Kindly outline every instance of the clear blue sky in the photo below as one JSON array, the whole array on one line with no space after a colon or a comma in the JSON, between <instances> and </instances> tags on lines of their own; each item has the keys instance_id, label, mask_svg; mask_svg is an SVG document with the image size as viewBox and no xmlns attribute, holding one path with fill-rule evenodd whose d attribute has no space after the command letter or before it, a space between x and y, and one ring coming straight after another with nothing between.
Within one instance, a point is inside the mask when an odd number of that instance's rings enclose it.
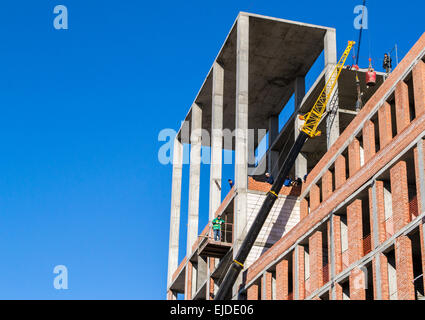
<instances>
[{"instance_id":1,"label":"clear blue sky","mask_svg":"<svg viewBox=\"0 0 425 320\"><path fill-rule=\"evenodd\" d=\"M0 299L165 299L168 245L171 180L171 166L161 165L157 160L159 131L165 128L178 129L239 11L246 11L337 28L339 55L349 39L358 38L352 23L354 17L353 8L362 1L257 1L135 1L30 0L6 1L0 3L0 143L2 154L0 158ZM361 66L366 66L369 52L378 59L397 42L402 57L424 31L424 1L391 1L369 0L369 31L364 35ZM69 30L54 30L53 25L53 7L60 4L67 5L69 12ZM53 267L60 264L68 266L69 290L61 291L53 289ZM201 230L207 221L209 169L203 166L201 192ZM187 178L183 183L181 242L184 249L187 212ZM226 167L222 178L232 175L230 168Z\"/></svg>"}]
</instances>

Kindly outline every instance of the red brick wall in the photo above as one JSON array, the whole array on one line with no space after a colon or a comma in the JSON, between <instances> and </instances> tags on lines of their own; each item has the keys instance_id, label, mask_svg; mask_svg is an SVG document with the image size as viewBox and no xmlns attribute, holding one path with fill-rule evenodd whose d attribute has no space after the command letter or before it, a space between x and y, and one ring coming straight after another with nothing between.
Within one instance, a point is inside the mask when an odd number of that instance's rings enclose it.
<instances>
[{"instance_id":1,"label":"red brick wall","mask_svg":"<svg viewBox=\"0 0 425 320\"><path fill-rule=\"evenodd\" d=\"M276 300L288 300L288 290L289 272L288 267L289 265L288 260L285 259L281 261L276 265Z\"/></svg>"},{"instance_id":2,"label":"red brick wall","mask_svg":"<svg viewBox=\"0 0 425 320\"><path fill-rule=\"evenodd\" d=\"M384 300L389 300L389 289L388 270L388 260L385 254L380 253L379 256L380 260L381 276L381 299Z\"/></svg>"},{"instance_id":3,"label":"red brick wall","mask_svg":"<svg viewBox=\"0 0 425 320\"><path fill-rule=\"evenodd\" d=\"M213 300L214 298L214 280L211 276L209 280L210 283L209 292L209 300ZM208 258L209 260L209 269L211 274L214 271L215 267L215 258Z\"/></svg>"},{"instance_id":4,"label":"red brick wall","mask_svg":"<svg viewBox=\"0 0 425 320\"><path fill-rule=\"evenodd\" d=\"M189 261L187 265L187 275L185 293L185 299L187 300L191 300L192 298L192 277L193 267L191 261Z\"/></svg>"},{"instance_id":5,"label":"red brick wall","mask_svg":"<svg viewBox=\"0 0 425 320\"><path fill-rule=\"evenodd\" d=\"M340 216L334 214L333 219L334 249L334 256L335 270L335 274L341 273L342 269L342 254L341 233L341 221ZM330 249L329 252L331 252Z\"/></svg>"},{"instance_id":6,"label":"red brick wall","mask_svg":"<svg viewBox=\"0 0 425 320\"><path fill-rule=\"evenodd\" d=\"M325 200L332 194L333 182L332 172L328 170L327 170L323 176L322 179L322 199Z\"/></svg>"},{"instance_id":7,"label":"red brick wall","mask_svg":"<svg viewBox=\"0 0 425 320\"><path fill-rule=\"evenodd\" d=\"M354 175L360 168L360 144L358 140L359 139L354 138L352 142L350 144L348 148L349 162L349 171L350 177L354 176Z\"/></svg>"},{"instance_id":8,"label":"red brick wall","mask_svg":"<svg viewBox=\"0 0 425 320\"><path fill-rule=\"evenodd\" d=\"M310 279L312 292L319 288L323 285L323 271L322 273L323 265L323 256L322 235L322 231L315 231L311 237L310 235L309 242L310 266Z\"/></svg>"},{"instance_id":9,"label":"red brick wall","mask_svg":"<svg viewBox=\"0 0 425 320\"><path fill-rule=\"evenodd\" d=\"M363 167L359 169L348 183L338 185L338 174L335 178L337 190L317 208L310 210L310 214L306 217L255 262L246 272L247 280L249 282L268 265L294 244L297 239L307 233L318 223L329 214L329 212L342 202L366 182L389 162L402 152L413 140L425 130L425 115L418 117L404 130L393 139L392 138L391 128L387 128L391 123L389 116L384 122L382 119L386 112L383 112L388 105L384 104L379 111L380 117L379 116L380 142L381 150L373 157ZM346 129L319 162L308 175L306 183L303 184L303 193L310 188L321 173L324 166L328 166L337 153L341 152L341 148L346 142L352 138L353 131L361 127L365 118L370 116L371 111L380 103L382 98L390 92L398 80L400 76L404 74L407 69L425 47L425 33L389 77L366 104ZM362 252L358 245L357 249L351 251ZM388 132L387 137L381 132ZM385 144L385 138L388 138L387 144ZM300 294L304 291L300 289ZM336 173L339 170L335 168Z\"/></svg>"},{"instance_id":10,"label":"red brick wall","mask_svg":"<svg viewBox=\"0 0 425 320\"><path fill-rule=\"evenodd\" d=\"M259 285L255 283L256 284L251 285L247 290L247 300L258 300L259 290Z\"/></svg>"},{"instance_id":11,"label":"red brick wall","mask_svg":"<svg viewBox=\"0 0 425 320\"><path fill-rule=\"evenodd\" d=\"M397 85L395 91L396 117L397 133L401 132L407 127L410 122L409 99L408 90L408 86L404 81L400 81Z\"/></svg>"},{"instance_id":12,"label":"red brick wall","mask_svg":"<svg viewBox=\"0 0 425 320\"><path fill-rule=\"evenodd\" d=\"M264 300L273 300L272 293L272 273L270 272L266 272L265 275L262 276L265 277L265 289L264 291L265 295Z\"/></svg>"},{"instance_id":13,"label":"red brick wall","mask_svg":"<svg viewBox=\"0 0 425 320\"><path fill-rule=\"evenodd\" d=\"M248 189L251 190L266 192L270 191L271 187L269 183L257 181L252 178L253 177L248 177ZM278 193L281 195L288 195L299 196L300 194L301 186L295 186L289 187L283 186L280 192Z\"/></svg>"},{"instance_id":14,"label":"red brick wall","mask_svg":"<svg viewBox=\"0 0 425 320\"><path fill-rule=\"evenodd\" d=\"M364 274L363 272L360 268L356 267L351 271L349 278L350 288L350 300L365 300L366 298L365 285Z\"/></svg>"},{"instance_id":15,"label":"red brick wall","mask_svg":"<svg viewBox=\"0 0 425 320\"><path fill-rule=\"evenodd\" d=\"M363 255L363 246L362 215L362 200L354 200L351 204L347 206L347 216L348 236L348 240L349 260L350 264L355 262L360 259Z\"/></svg>"},{"instance_id":16,"label":"red brick wall","mask_svg":"<svg viewBox=\"0 0 425 320\"><path fill-rule=\"evenodd\" d=\"M415 110L416 116L420 115L421 113L425 111L425 63L421 60L420 60L413 70L413 82L414 92L415 106Z\"/></svg>"},{"instance_id":17,"label":"red brick wall","mask_svg":"<svg viewBox=\"0 0 425 320\"><path fill-rule=\"evenodd\" d=\"M406 225L410 220L409 204L408 191L407 174L406 161L400 161L390 169L391 190L392 198L393 217L394 225L394 232L396 232Z\"/></svg>"},{"instance_id":18,"label":"red brick wall","mask_svg":"<svg viewBox=\"0 0 425 320\"><path fill-rule=\"evenodd\" d=\"M415 300L415 295L413 281L413 269L412 250L412 246L411 241L406 235L402 235L396 239L395 248L396 265L397 281L397 286L398 300Z\"/></svg>"},{"instance_id":19,"label":"red brick wall","mask_svg":"<svg viewBox=\"0 0 425 320\"><path fill-rule=\"evenodd\" d=\"M384 102L384 104L379 108L378 113L379 133L380 143L380 147L381 149L385 147L392 139L392 132L391 111L391 107L389 103L388 102Z\"/></svg>"},{"instance_id":20,"label":"red brick wall","mask_svg":"<svg viewBox=\"0 0 425 320\"><path fill-rule=\"evenodd\" d=\"M343 300L343 292L342 287L339 283L335 283L335 294L336 292L335 299L338 300Z\"/></svg>"},{"instance_id":21,"label":"red brick wall","mask_svg":"<svg viewBox=\"0 0 425 320\"><path fill-rule=\"evenodd\" d=\"M317 185L313 185L311 188L310 193L310 209L311 211L316 209L320 204L320 189Z\"/></svg>"},{"instance_id":22,"label":"red brick wall","mask_svg":"<svg viewBox=\"0 0 425 320\"><path fill-rule=\"evenodd\" d=\"M374 124L372 121L368 120L363 128L363 141L364 155L364 159L365 163L374 156L376 152L375 139L375 131Z\"/></svg>"},{"instance_id":23,"label":"red brick wall","mask_svg":"<svg viewBox=\"0 0 425 320\"><path fill-rule=\"evenodd\" d=\"M346 181L346 160L344 156L343 155L339 155L336 160L335 163L335 189L336 189L343 185Z\"/></svg>"},{"instance_id":24,"label":"red brick wall","mask_svg":"<svg viewBox=\"0 0 425 320\"><path fill-rule=\"evenodd\" d=\"M300 202L300 220L305 219L303 218L307 217L309 209L308 206L308 201L306 199L302 199Z\"/></svg>"},{"instance_id":25,"label":"red brick wall","mask_svg":"<svg viewBox=\"0 0 425 320\"><path fill-rule=\"evenodd\" d=\"M376 245L378 245L386 240L385 214L384 188L384 182L376 180L375 184L376 188L376 206L378 222L379 229L378 232L379 243ZM372 201L372 192L370 188L369 192L370 206L370 212L373 212ZM373 216L371 213L371 234L373 234ZM372 244L374 244L373 236L372 238Z\"/></svg>"}]
</instances>

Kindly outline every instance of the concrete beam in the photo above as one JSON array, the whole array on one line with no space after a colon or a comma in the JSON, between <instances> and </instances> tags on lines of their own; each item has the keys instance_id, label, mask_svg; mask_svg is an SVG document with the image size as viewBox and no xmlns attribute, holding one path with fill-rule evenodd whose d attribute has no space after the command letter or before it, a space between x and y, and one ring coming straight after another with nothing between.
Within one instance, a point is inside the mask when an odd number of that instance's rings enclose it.
<instances>
[{"instance_id":1,"label":"concrete beam","mask_svg":"<svg viewBox=\"0 0 425 320\"><path fill-rule=\"evenodd\" d=\"M211 153L210 176L210 187L209 210L209 219L211 222L214 218L214 215L221 203L222 170L223 129L223 103L224 81L224 68L215 61L213 68L212 103L212 109L211 126L212 130L211 141Z\"/></svg>"},{"instance_id":2,"label":"concrete beam","mask_svg":"<svg viewBox=\"0 0 425 320\"><path fill-rule=\"evenodd\" d=\"M191 125L191 138L190 161L189 193L188 217L187 236L187 248L186 253L188 257L191 253L192 247L196 240L198 233L199 211L199 193L200 179L201 157L202 124L202 109L196 104L192 104Z\"/></svg>"},{"instance_id":3,"label":"concrete beam","mask_svg":"<svg viewBox=\"0 0 425 320\"><path fill-rule=\"evenodd\" d=\"M173 162L172 185L171 208L170 226L169 245L168 270L167 282L169 286L171 284L172 276L178 266L179 238L180 219L181 197L182 172L183 154L183 144L175 137L173 151Z\"/></svg>"}]
</instances>

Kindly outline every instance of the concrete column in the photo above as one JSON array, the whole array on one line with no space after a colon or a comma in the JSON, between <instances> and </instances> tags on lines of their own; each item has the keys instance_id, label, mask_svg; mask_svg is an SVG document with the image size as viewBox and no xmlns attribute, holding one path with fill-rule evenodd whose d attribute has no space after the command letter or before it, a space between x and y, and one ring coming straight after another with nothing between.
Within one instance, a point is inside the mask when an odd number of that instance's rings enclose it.
<instances>
[{"instance_id":1,"label":"concrete column","mask_svg":"<svg viewBox=\"0 0 425 320\"><path fill-rule=\"evenodd\" d=\"M168 269L168 276L167 278L169 286L171 284L172 276L178 266L179 237L180 221L181 193L182 174L183 152L183 146L177 137L174 141L173 156L172 188L171 207L170 227L169 246Z\"/></svg>"},{"instance_id":2,"label":"concrete column","mask_svg":"<svg viewBox=\"0 0 425 320\"><path fill-rule=\"evenodd\" d=\"M297 139L300 131L300 127L304 124L304 121L300 120L298 116L299 109L301 105L302 100L305 95L305 77L297 77L295 81L295 87L294 112L296 116L294 122L295 120L295 134L294 138ZM304 153L300 153L297 158L295 164L295 178L300 177L302 180L307 173L308 169L307 157Z\"/></svg>"},{"instance_id":3,"label":"concrete column","mask_svg":"<svg viewBox=\"0 0 425 320\"><path fill-rule=\"evenodd\" d=\"M332 95L327 107L327 111L330 112L332 109L334 112L333 114L329 113L327 116L326 122L327 140L327 148L329 149L339 136L339 115L338 108L339 104L338 91L338 84L337 84ZM324 46L325 68L325 81L328 81L338 61L337 53L336 38L336 30L332 29L327 31L324 40Z\"/></svg>"},{"instance_id":4,"label":"concrete column","mask_svg":"<svg viewBox=\"0 0 425 320\"><path fill-rule=\"evenodd\" d=\"M235 233L233 255L236 255L242 242L246 236L247 212L248 164L248 114L249 70L249 17L245 15L240 14L237 23L236 72L236 83L235 142L235 187L237 194L235 198L234 213L234 227ZM236 295L242 279L241 274L233 287L233 294Z\"/></svg>"},{"instance_id":5,"label":"concrete column","mask_svg":"<svg viewBox=\"0 0 425 320\"><path fill-rule=\"evenodd\" d=\"M234 254L236 254L240 245L244 238L246 233L245 229L247 221L247 191L248 155L248 66L249 42L249 17L244 15L240 15L237 24L237 53L236 62L237 66L236 71L236 108L235 125L236 129L235 138L235 186L237 193L235 200L235 227L236 233Z\"/></svg>"},{"instance_id":6,"label":"concrete column","mask_svg":"<svg viewBox=\"0 0 425 320\"><path fill-rule=\"evenodd\" d=\"M206 281L208 274L208 268L207 259L202 257L198 257L197 272L196 277L197 281L196 282L196 292L200 289L201 285Z\"/></svg>"},{"instance_id":7,"label":"concrete column","mask_svg":"<svg viewBox=\"0 0 425 320\"><path fill-rule=\"evenodd\" d=\"M222 160L223 138L222 129L223 131L223 103L224 81L224 68L215 61L213 68L212 102L211 139L211 153L210 176L210 186L209 209L209 220L212 221L217 210L221 203L222 168Z\"/></svg>"},{"instance_id":8,"label":"concrete column","mask_svg":"<svg viewBox=\"0 0 425 320\"><path fill-rule=\"evenodd\" d=\"M279 168L278 168L277 164L279 156L279 152L274 150L270 149L272 145L276 139L279 133L279 120L278 116L271 116L269 119L269 126L268 131L269 135L268 139L269 145L269 150L270 148L268 159L268 167L267 171L271 173L273 177L276 177L278 173Z\"/></svg>"},{"instance_id":9,"label":"concrete column","mask_svg":"<svg viewBox=\"0 0 425 320\"><path fill-rule=\"evenodd\" d=\"M186 252L189 257L192 250L192 247L197 238L198 232L199 208L199 194L200 176L201 160L202 118L202 110L197 104L193 104L191 110L191 138L190 161L189 193L188 217L187 234L187 248Z\"/></svg>"},{"instance_id":10,"label":"concrete column","mask_svg":"<svg viewBox=\"0 0 425 320\"><path fill-rule=\"evenodd\" d=\"M305 261L305 248L301 245L297 245L294 250L293 255L293 294L293 300L301 300L305 299L305 266L306 268Z\"/></svg>"},{"instance_id":11,"label":"concrete column","mask_svg":"<svg viewBox=\"0 0 425 320\"><path fill-rule=\"evenodd\" d=\"M383 196L383 183L380 181L375 181L372 187L368 189L369 196L370 220L371 231L372 237L372 249L374 250L380 243L380 213L378 207L378 199L377 192L382 191L381 193ZM372 262L372 266L374 287L374 299L379 300L383 299L382 298L381 274L380 259L378 258L374 258ZM379 186L377 188L377 182Z\"/></svg>"}]
</instances>

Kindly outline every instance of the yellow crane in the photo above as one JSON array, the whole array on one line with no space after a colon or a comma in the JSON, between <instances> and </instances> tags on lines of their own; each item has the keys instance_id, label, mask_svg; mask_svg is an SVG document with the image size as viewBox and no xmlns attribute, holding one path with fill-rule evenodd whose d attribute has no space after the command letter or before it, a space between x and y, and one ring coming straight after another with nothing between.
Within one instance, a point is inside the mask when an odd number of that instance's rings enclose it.
<instances>
[{"instance_id":1,"label":"yellow crane","mask_svg":"<svg viewBox=\"0 0 425 320\"><path fill-rule=\"evenodd\" d=\"M334 69L325 86L319 96L311 111L303 116L299 116L301 120L306 120L301 130L305 133L311 138L321 135L321 131L317 131L317 128L324 113L325 113L327 105L332 95L334 89L336 85L341 72L351 50L355 43L355 41L349 41L348 45L339 61Z\"/></svg>"}]
</instances>

